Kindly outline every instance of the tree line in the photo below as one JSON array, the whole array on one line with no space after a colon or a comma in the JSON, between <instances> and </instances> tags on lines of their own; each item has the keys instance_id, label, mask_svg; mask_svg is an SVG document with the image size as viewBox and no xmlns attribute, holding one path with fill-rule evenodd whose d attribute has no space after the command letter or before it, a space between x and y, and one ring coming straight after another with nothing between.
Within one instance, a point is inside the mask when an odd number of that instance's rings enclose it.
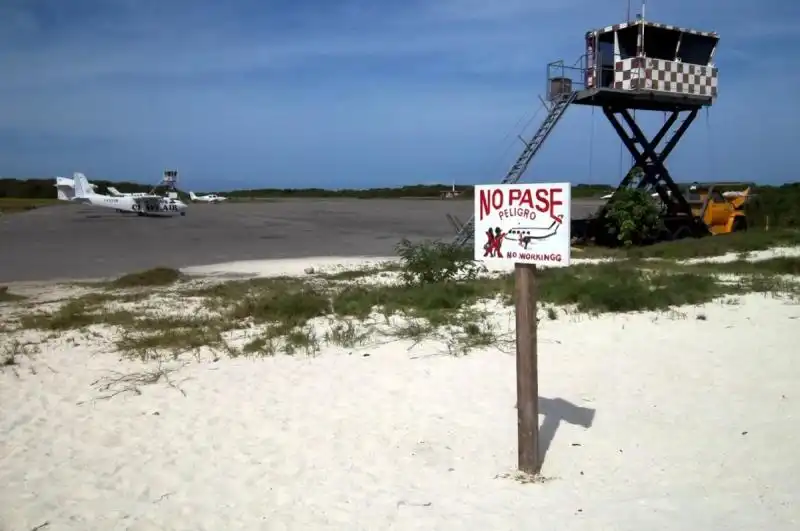
<instances>
[{"instance_id":1,"label":"tree line","mask_svg":"<svg viewBox=\"0 0 800 531\"><path fill-rule=\"evenodd\" d=\"M449 185L439 184L431 185L416 185L388 188L351 189L293 188L275 188L245 189L215 192L230 198L247 199L290 198L355 198L364 199L387 198L437 198L453 189ZM39 199L56 198L54 179L7 179L0 179L0 197ZM91 180L98 186L97 193L105 193L110 185L120 191L134 193L149 192L153 185L129 182L119 182L103 180ZM606 185L595 185L577 184L572 189L574 197L593 197L610 193L614 189ZM473 190L472 186L456 186L457 198L472 199ZM189 195L181 191L181 195ZM200 194L209 192L195 192Z\"/></svg>"},{"instance_id":2,"label":"tree line","mask_svg":"<svg viewBox=\"0 0 800 531\"><path fill-rule=\"evenodd\" d=\"M228 191L219 193L233 199L306 198L356 198L360 199L393 198L437 198L452 189L450 185L440 184L416 185L391 188L352 189L331 190L318 188L297 189L291 188L270 188ZM779 186L757 186L756 191L756 199L748 205L748 214L752 226L764 226L768 221L771 227L800 227L800 183L790 183ZM55 199L54 179L16 179L2 178L0 182L0 198ZM152 185L124 181L92 180L98 186L97 193L107 193L107 187L112 186L123 192L150 192ZM598 197L613 192L614 187L606 185L578 184L572 186L572 196L576 198ZM456 186L457 199L472 200L474 189L470 186ZM180 196L184 198L189 195L179 190Z\"/></svg>"}]
</instances>

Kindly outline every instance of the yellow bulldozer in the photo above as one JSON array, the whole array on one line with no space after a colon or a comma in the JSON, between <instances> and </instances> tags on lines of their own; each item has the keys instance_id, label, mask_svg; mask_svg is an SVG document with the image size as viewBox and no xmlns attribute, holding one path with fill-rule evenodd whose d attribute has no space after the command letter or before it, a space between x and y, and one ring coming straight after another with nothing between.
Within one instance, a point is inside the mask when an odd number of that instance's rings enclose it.
<instances>
[{"instance_id":1,"label":"yellow bulldozer","mask_svg":"<svg viewBox=\"0 0 800 531\"><path fill-rule=\"evenodd\" d=\"M725 234L747 230L748 222L745 207L754 196L754 183L736 182L719 183L694 183L690 185L684 195L692 210L693 214L705 224L712 235Z\"/></svg>"},{"instance_id":2,"label":"yellow bulldozer","mask_svg":"<svg viewBox=\"0 0 800 531\"><path fill-rule=\"evenodd\" d=\"M725 234L747 230L749 225L747 217L747 204L756 197L754 184L745 182L730 182L678 184L668 180L656 187L656 191L652 193L653 199L660 206L663 228L659 235L651 242ZM609 231L605 222L608 207L617 193L602 198L608 201L601 207L597 214L587 219L573 219L571 225L573 235L576 242L587 242L591 240L600 245L619 245L619 239ZM628 182L623 182L617 190L629 186Z\"/></svg>"}]
</instances>

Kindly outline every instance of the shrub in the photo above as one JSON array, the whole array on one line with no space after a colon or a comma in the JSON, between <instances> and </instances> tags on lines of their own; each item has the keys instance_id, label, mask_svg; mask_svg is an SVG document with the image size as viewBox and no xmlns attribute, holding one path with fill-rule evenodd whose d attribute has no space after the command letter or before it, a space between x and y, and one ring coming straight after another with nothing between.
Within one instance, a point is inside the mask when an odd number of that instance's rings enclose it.
<instances>
[{"instance_id":1,"label":"shrub","mask_svg":"<svg viewBox=\"0 0 800 531\"><path fill-rule=\"evenodd\" d=\"M608 206L605 221L605 228L608 233L616 237L617 242L627 247L655 241L664 228L659 206L645 190L628 188L617 191Z\"/></svg>"},{"instance_id":2,"label":"shrub","mask_svg":"<svg viewBox=\"0 0 800 531\"><path fill-rule=\"evenodd\" d=\"M474 279L484 267L474 262L471 248L465 248L451 243L435 242L428 242L413 243L406 239L402 239L395 248L401 259L400 279L406 284L430 284L462 279L463 280Z\"/></svg>"},{"instance_id":3,"label":"shrub","mask_svg":"<svg viewBox=\"0 0 800 531\"><path fill-rule=\"evenodd\" d=\"M155 268L122 276L111 282L111 287L116 288L132 288L150 286L165 286L173 284L179 281L183 276L180 271L172 268L160 267Z\"/></svg>"}]
</instances>

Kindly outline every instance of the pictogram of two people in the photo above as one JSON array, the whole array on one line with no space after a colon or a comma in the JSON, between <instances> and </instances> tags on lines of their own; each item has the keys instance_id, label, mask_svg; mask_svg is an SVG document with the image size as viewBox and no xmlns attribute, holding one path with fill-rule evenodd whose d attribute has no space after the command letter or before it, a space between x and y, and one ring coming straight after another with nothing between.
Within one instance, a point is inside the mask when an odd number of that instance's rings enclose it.
<instances>
[{"instance_id":1,"label":"pictogram of two people","mask_svg":"<svg viewBox=\"0 0 800 531\"><path fill-rule=\"evenodd\" d=\"M502 242L506 235L499 226L494 229L490 228L486 232L487 242L484 246L484 257L493 257L502 258Z\"/></svg>"}]
</instances>

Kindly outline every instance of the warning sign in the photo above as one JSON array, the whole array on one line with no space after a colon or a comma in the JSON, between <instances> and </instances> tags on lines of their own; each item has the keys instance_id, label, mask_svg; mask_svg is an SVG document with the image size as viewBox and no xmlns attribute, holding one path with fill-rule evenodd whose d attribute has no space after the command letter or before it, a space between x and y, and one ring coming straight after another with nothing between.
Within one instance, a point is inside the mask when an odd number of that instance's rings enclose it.
<instances>
[{"instance_id":1,"label":"warning sign","mask_svg":"<svg viewBox=\"0 0 800 531\"><path fill-rule=\"evenodd\" d=\"M475 236L475 259L480 261L501 260L516 263L527 263L548 267L562 267L570 265L570 217L571 189L569 183L538 183L532 184L498 185L475 185Z\"/></svg>"}]
</instances>

